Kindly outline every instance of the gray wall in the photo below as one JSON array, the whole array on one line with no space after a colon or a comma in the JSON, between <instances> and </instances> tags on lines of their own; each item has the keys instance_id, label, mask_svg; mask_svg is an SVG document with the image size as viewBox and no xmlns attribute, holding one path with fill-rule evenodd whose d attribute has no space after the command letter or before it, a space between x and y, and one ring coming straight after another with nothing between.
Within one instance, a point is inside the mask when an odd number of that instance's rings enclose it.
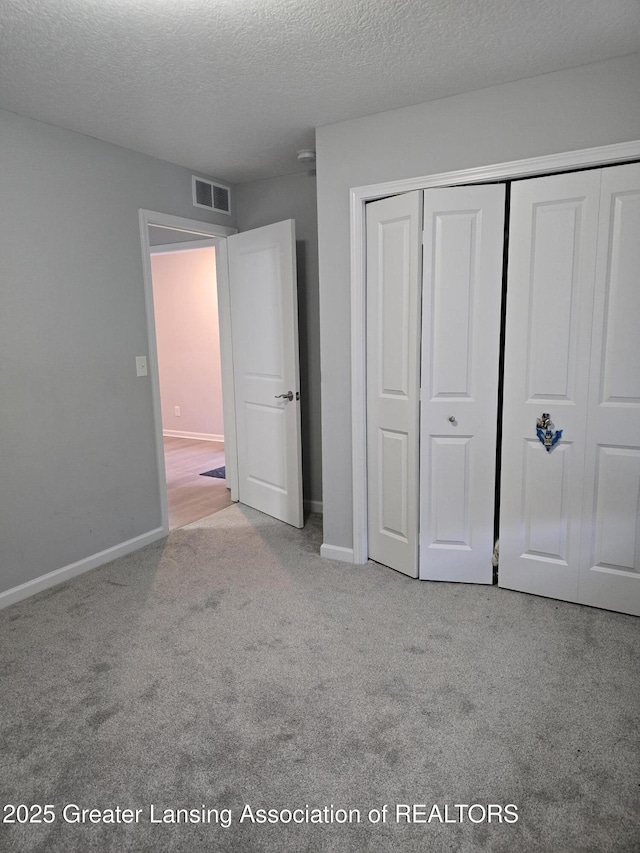
<instances>
[{"instance_id":1,"label":"gray wall","mask_svg":"<svg viewBox=\"0 0 640 853\"><path fill-rule=\"evenodd\" d=\"M322 501L321 411L320 398L320 339L318 289L316 183L314 174L305 172L292 175L238 185L234 192L238 227L242 231L287 219L294 219L296 224L301 387L301 400L304 496L306 500Z\"/></svg>"},{"instance_id":2,"label":"gray wall","mask_svg":"<svg viewBox=\"0 0 640 853\"><path fill-rule=\"evenodd\" d=\"M150 380L135 376L135 356L148 354L138 211L139 207L209 222L234 226L233 218L193 208L191 200L191 173L186 169L0 110L0 592L160 527L161 521Z\"/></svg>"},{"instance_id":3,"label":"gray wall","mask_svg":"<svg viewBox=\"0 0 640 853\"><path fill-rule=\"evenodd\" d=\"M499 163L536 156L640 139L640 55L635 55L473 92L421 105L318 128L316 134L317 156L321 336L324 541L329 545L352 547L350 330L349 229L349 188L375 183Z\"/></svg>"}]
</instances>

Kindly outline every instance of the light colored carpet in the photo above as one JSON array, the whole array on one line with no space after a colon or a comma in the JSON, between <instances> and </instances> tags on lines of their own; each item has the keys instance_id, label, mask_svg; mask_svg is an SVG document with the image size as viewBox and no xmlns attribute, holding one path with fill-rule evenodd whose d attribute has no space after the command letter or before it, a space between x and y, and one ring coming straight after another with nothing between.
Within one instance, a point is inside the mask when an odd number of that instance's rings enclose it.
<instances>
[{"instance_id":1,"label":"light colored carpet","mask_svg":"<svg viewBox=\"0 0 640 853\"><path fill-rule=\"evenodd\" d=\"M486 587L416 582L378 566L356 567L320 559L321 519L314 515L301 532L244 508L234 506L170 534L168 539L0 612L2 692L0 802L55 805L54 824L0 825L0 848L7 851L367 851L554 851L634 851L640 849L638 619ZM395 823L395 804L437 805L455 821L454 804L517 805L519 818L516 824L477 822ZM262 825L239 821L245 803L257 808L359 808L362 823ZM150 824L150 805L156 808L231 808L231 826ZM140 823L125 825L64 823L62 806L141 809ZM385 824L369 824L368 811L386 804L391 808Z\"/></svg>"}]
</instances>

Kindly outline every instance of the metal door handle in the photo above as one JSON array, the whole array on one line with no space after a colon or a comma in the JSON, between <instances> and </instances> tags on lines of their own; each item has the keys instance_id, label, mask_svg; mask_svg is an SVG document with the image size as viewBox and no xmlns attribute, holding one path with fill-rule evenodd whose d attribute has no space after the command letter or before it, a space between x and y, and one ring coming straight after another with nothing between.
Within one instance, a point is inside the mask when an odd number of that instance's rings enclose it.
<instances>
[{"instance_id":1,"label":"metal door handle","mask_svg":"<svg viewBox=\"0 0 640 853\"><path fill-rule=\"evenodd\" d=\"M292 390L287 392L288 393L276 395L275 396L276 399L283 398L292 401L294 397Z\"/></svg>"},{"instance_id":2,"label":"metal door handle","mask_svg":"<svg viewBox=\"0 0 640 853\"><path fill-rule=\"evenodd\" d=\"M456 419L453 415L448 418L448 419L452 424L456 423Z\"/></svg>"}]
</instances>

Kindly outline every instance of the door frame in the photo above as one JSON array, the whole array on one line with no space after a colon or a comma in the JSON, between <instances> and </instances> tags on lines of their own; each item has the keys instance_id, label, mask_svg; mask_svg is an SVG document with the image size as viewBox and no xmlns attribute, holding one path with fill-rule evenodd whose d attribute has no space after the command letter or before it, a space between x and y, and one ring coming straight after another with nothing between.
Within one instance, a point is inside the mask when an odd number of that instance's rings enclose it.
<instances>
[{"instance_id":1,"label":"door frame","mask_svg":"<svg viewBox=\"0 0 640 853\"><path fill-rule=\"evenodd\" d=\"M640 140L638 140L455 171L352 188L349 195L350 223L351 338L352 438L353 550L344 549L344 557L357 565L368 561L367 473L366 363L366 229L365 206L367 202L410 191L464 184L477 184L553 173L577 169L610 165L640 159Z\"/></svg>"},{"instance_id":2,"label":"door frame","mask_svg":"<svg viewBox=\"0 0 640 853\"><path fill-rule=\"evenodd\" d=\"M216 250L216 272L218 299L225 451L226 480L231 492L232 501L238 501L238 483L235 402L231 337L231 319L226 237L238 233L236 229L148 210L139 209L139 223L142 253L148 348L149 375L151 382L153 405L157 465L163 535L169 535L169 521L160 393L160 388L151 265L148 225L154 225L201 235L205 238L213 238Z\"/></svg>"}]
</instances>

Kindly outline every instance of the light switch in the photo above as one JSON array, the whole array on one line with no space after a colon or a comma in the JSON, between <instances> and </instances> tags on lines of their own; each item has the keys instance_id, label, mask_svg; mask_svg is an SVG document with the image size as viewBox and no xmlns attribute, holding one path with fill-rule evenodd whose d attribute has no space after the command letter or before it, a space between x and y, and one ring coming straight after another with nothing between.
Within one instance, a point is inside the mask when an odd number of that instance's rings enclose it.
<instances>
[{"instance_id":1,"label":"light switch","mask_svg":"<svg viewBox=\"0 0 640 853\"><path fill-rule=\"evenodd\" d=\"M137 377L143 377L148 375L147 362L147 358L144 356L137 356L136 359L136 373Z\"/></svg>"}]
</instances>

